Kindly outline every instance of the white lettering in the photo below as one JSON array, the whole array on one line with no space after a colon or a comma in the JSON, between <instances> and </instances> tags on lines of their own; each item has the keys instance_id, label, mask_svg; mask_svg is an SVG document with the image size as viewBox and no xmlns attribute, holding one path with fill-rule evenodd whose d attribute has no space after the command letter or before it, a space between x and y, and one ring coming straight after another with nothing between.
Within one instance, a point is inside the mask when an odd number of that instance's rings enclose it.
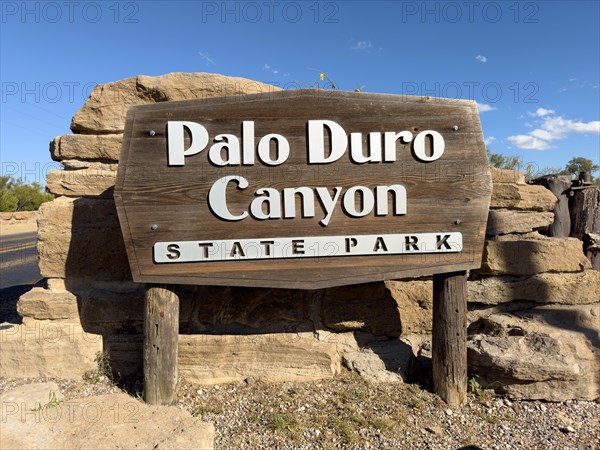
<instances>
[{"instance_id":1,"label":"white lettering","mask_svg":"<svg viewBox=\"0 0 600 450\"><path fill-rule=\"evenodd\" d=\"M221 134L214 137L217 142L211 146L209 152L209 158L214 164L219 166L234 165L240 165L241 163L240 147L238 138L234 135L230 134ZM227 155L226 159L222 159L222 151L225 150Z\"/></svg>"},{"instance_id":2,"label":"white lettering","mask_svg":"<svg viewBox=\"0 0 600 450\"><path fill-rule=\"evenodd\" d=\"M230 221L237 221L245 219L249 214L253 218L259 220L287 218L296 218L298 211L302 218L310 218L315 217L316 204L315 197L319 200L323 217L320 222L324 227L329 224L338 203L341 199L342 209L349 217L363 217L375 211L375 216L384 216L389 214L388 204L391 198L393 216L406 214L406 190L403 185L377 186L373 189L363 186L357 186L351 187L344 192L342 187L334 187L331 193L327 187L308 187L284 188L282 194L278 190L271 188L260 188L255 191L256 198L251 201L248 210L236 215L229 210L227 198L227 190L230 182L237 182L237 189L246 189L249 185L248 180L241 176L227 176L219 179L212 186L209 192L208 200L211 211L218 217ZM302 201L297 205L299 197Z\"/></svg>"},{"instance_id":3,"label":"white lettering","mask_svg":"<svg viewBox=\"0 0 600 450\"><path fill-rule=\"evenodd\" d=\"M237 221L244 219L248 216L248 212L245 211L236 216L229 211L226 200L226 189L230 181L231 182L237 182L238 189L244 189L248 187L248 182L244 177L238 176L226 176L221 178L214 183L209 191L208 200L209 205L213 213L224 220Z\"/></svg>"},{"instance_id":4,"label":"white lettering","mask_svg":"<svg viewBox=\"0 0 600 450\"><path fill-rule=\"evenodd\" d=\"M308 162L312 164L327 164L336 161L342 157L346 151L348 142L345 131L340 125L333 121L327 120L308 120ZM329 129L330 137L330 149L329 156L325 156L325 128Z\"/></svg>"},{"instance_id":5,"label":"white lettering","mask_svg":"<svg viewBox=\"0 0 600 450\"><path fill-rule=\"evenodd\" d=\"M209 139L207 130L200 124L194 122L182 121L169 121L167 124L168 146L168 166L183 166L185 157L199 153L207 146ZM190 147L185 149L185 144L184 127L189 130L191 138Z\"/></svg>"},{"instance_id":6,"label":"white lettering","mask_svg":"<svg viewBox=\"0 0 600 450\"><path fill-rule=\"evenodd\" d=\"M269 165L280 165L288 159L290 151L289 143L286 138L278 134L269 134L261 138L258 145L258 155L262 162ZM273 160L271 157L270 143L272 139L277 143L275 148L277 157Z\"/></svg>"},{"instance_id":7,"label":"white lettering","mask_svg":"<svg viewBox=\"0 0 600 450\"><path fill-rule=\"evenodd\" d=\"M423 161L428 162L434 161L440 158L444 152L445 148L445 143L442 135L436 131L430 130L425 130L417 135L414 141L413 148L414 153L417 158ZM431 150L431 154L430 156L426 150L425 139L429 135L432 141Z\"/></svg>"}]
</instances>

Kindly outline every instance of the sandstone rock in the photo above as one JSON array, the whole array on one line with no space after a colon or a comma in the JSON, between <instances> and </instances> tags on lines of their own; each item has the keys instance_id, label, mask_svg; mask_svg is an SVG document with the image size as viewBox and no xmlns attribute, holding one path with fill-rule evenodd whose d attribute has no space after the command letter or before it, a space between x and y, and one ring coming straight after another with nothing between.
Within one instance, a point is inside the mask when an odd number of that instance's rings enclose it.
<instances>
[{"instance_id":1,"label":"sandstone rock","mask_svg":"<svg viewBox=\"0 0 600 450\"><path fill-rule=\"evenodd\" d=\"M500 235L514 233L528 233L534 231L543 230L547 229L554 219L554 214L551 212L540 212L516 211L502 209L502 210L489 210L486 234L487 236Z\"/></svg>"},{"instance_id":2,"label":"sandstone rock","mask_svg":"<svg viewBox=\"0 0 600 450\"><path fill-rule=\"evenodd\" d=\"M377 282L359 285L326 289L322 301L322 307L321 316L324 324L329 328L340 331L362 331L377 335L396 337L401 334L400 311L397 303L383 283Z\"/></svg>"},{"instance_id":3,"label":"sandstone rock","mask_svg":"<svg viewBox=\"0 0 600 450\"><path fill-rule=\"evenodd\" d=\"M99 197L112 198L114 185L116 180L116 171L99 170L91 169L83 169L81 170L56 170L50 171L46 178L46 185L47 191L56 196L85 197Z\"/></svg>"},{"instance_id":4,"label":"sandstone rock","mask_svg":"<svg viewBox=\"0 0 600 450\"><path fill-rule=\"evenodd\" d=\"M226 77L221 75L206 73L170 73L162 76L153 77L141 75L106 84L96 86L85 104L75 115L72 120L71 129L74 133L117 133L123 131L126 113L129 107L135 105L168 101L192 99L202 99L220 96L237 96L241 99L250 94L276 91L281 89L274 86L242 78Z\"/></svg>"},{"instance_id":5,"label":"sandstone rock","mask_svg":"<svg viewBox=\"0 0 600 450\"><path fill-rule=\"evenodd\" d=\"M487 304L497 304L517 300L531 301L539 303L576 304L590 304L600 302L600 271L588 270L580 273L543 273L524 278L506 277L490 277L468 282L468 302Z\"/></svg>"},{"instance_id":6,"label":"sandstone rock","mask_svg":"<svg viewBox=\"0 0 600 450\"><path fill-rule=\"evenodd\" d=\"M509 275L524 276L547 272L577 272L591 267L589 262L583 253L582 242L574 238L548 238L537 234L536 238L499 241L486 241L484 248L482 267L476 272L486 275Z\"/></svg>"},{"instance_id":7,"label":"sandstone rock","mask_svg":"<svg viewBox=\"0 0 600 450\"><path fill-rule=\"evenodd\" d=\"M61 165L67 170L83 170L85 169L99 171L109 171L116 172L118 169L118 163L108 163L92 161L70 160L62 160Z\"/></svg>"},{"instance_id":8,"label":"sandstone rock","mask_svg":"<svg viewBox=\"0 0 600 450\"><path fill-rule=\"evenodd\" d=\"M361 351L359 352L347 353L343 355L343 363L348 369L356 372L368 382L403 382L402 377L397 373L386 370L385 364L379 356L371 351Z\"/></svg>"},{"instance_id":9,"label":"sandstone rock","mask_svg":"<svg viewBox=\"0 0 600 450\"><path fill-rule=\"evenodd\" d=\"M316 329L313 334L318 341L336 345L335 346L337 351L340 354L359 351L361 346L358 341L360 340L363 345L366 341L361 339L362 333L358 332L335 332L324 329ZM367 341L375 339L372 335L367 335L368 337Z\"/></svg>"},{"instance_id":10,"label":"sandstone rock","mask_svg":"<svg viewBox=\"0 0 600 450\"><path fill-rule=\"evenodd\" d=\"M600 332L600 305L558 306L554 305L535 308L509 315L501 314L492 315L471 326L472 335L468 338L468 356L470 370L479 375L481 383L513 398L555 401L578 400L594 400L600 397L600 354L598 337Z\"/></svg>"},{"instance_id":11,"label":"sandstone rock","mask_svg":"<svg viewBox=\"0 0 600 450\"><path fill-rule=\"evenodd\" d=\"M334 344L317 341L311 333L276 333L271 334L227 336L193 335L181 335L179 339L179 373L187 380L194 383L207 384L242 382L249 376L268 382L291 381L308 381L333 377L341 371L340 359Z\"/></svg>"},{"instance_id":12,"label":"sandstone rock","mask_svg":"<svg viewBox=\"0 0 600 450\"><path fill-rule=\"evenodd\" d=\"M123 134L106 134L104 135L63 135L55 138L50 144L50 152L53 159L59 161L75 159L80 160L88 160L119 161Z\"/></svg>"},{"instance_id":13,"label":"sandstone rock","mask_svg":"<svg viewBox=\"0 0 600 450\"><path fill-rule=\"evenodd\" d=\"M548 190L542 186L522 184L501 183L497 183L493 185L490 208L504 208L518 210L545 211L553 211L557 198Z\"/></svg>"},{"instance_id":14,"label":"sandstone rock","mask_svg":"<svg viewBox=\"0 0 600 450\"><path fill-rule=\"evenodd\" d=\"M431 281L420 281L386 281L385 285L398 305L400 312L400 320L403 334L418 333L426 333L431 332L432 326L432 321L433 289Z\"/></svg>"},{"instance_id":15,"label":"sandstone rock","mask_svg":"<svg viewBox=\"0 0 600 450\"><path fill-rule=\"evenodd\" d=\"M35 211L17 211L15 212L0 212L0 220L4 222L4 221L9 222L26 222L35 218Z\"/></svg>"},{"instance_id":16,"label":"sandstone rock","mask_svg":"<svg viewBox=\"0 0 600 450\"><path fill-rule=\"evenodd\" d=\"M0 402L3 406L0 410L0 416L4 425L12 416L19 415L19 410L32 411L43 407L48 404L53 397L56 401L62 401L65 397L60 391L59 385L54 382L41 382L39 383L25 384L0 394ZM15 407L7 407L8 404L13 404Z\"/></svg>"},{"instance_id":17,"label":"sandstone rock","mask_svg":"<svg viewBox=\"0 0 600 450\"><path fill-rule=\"evenodd\" d=\"M469 326L483 318L486 318L494 314L512 314L516 312L518 313L539 306L539 303L530 301L514 300L513 301L491 305L485 305L470 303L467 313L467 325Z\"/></svg>"},{"instance_id":18,"label":"sandstone rock","mask_svg":"<svg viewBox=\"0 0 600 450\"><path fill-rule=\"evenodd\" d=\"M81 378L86 371L93 370L97 367L95 360L96 354L102 351L102 336L86 333L78 322L36 320L25 318L21 325L3 324L0 328L0 341L1 345L0 360L0 377L32 378L43 377L51 377L65 379Z\"/></svg>"},{"instance_id":19,"label":"sandstone rock","mask_svg":"<svg viewBox=\"0 0 600 450\"><path fill-rule=\"evenodd\" d=\"M79 314L82 325L90 332L101 334L132 333L138 333L143 332L144 306L145 289L140 285L136 289L122 292L93 287L87 291L80 292L81 306Z\"/></svg>"},{"instance_id":20,"label":"sandstone rock","mask_svg":"<svg viewBox=\"0 0 600 450\"><path fill-rule=\"evenodd\" d=\"M51 202L43 204L38 212L39 231L38 236L38 248L40 270L43 277L56 278L125 281L131 280L131 275L115 206L113 200L61 197Z\"/></svg>"},{"instance_id":21,"label":"sandstone rock","mask_svg":"<svg viewBox=\"0 0 600 450\"><path fill-rule=\"evenodd\" d=\"M295 381L307 381L331 378L341 371L341 358L336 349L336 343L317 340L312 332L304 333L277 333L234 335L180 334L179 339L179 353L178 364L179 376L188 382L207 385L236 382L242 382L249 377L266 382ZM143 335L116 335L108 337L107 344L112 369L123 377L131 378L142 375Z\"/></svg>"},{"instance_id":22,"label":"sandstone rock","mask_svg":"<svg viewBox=\"0 0 600 450\"><path fill-rule=\"evenodd\" d=\"M149 406L123 393L72 399L37 411L24 410L27 406L19 392L12 391L7 393L14 398L15 403L6 404L10 414L2 424L2 433L0 433L0 448L145 448L176 449L185 448L210 449L214 448L215 426L193 417L189 412L175 407L157 406Z\"/></svg>"},{"instance_id":23,"label":"sandstone rock","mask_svg":"<svg viewBox=\"0 0 600 450\"><path fill-rule=\"evenodd\" d=\"M202 333L209 329L211 333L235 334L242 333L255 333L258 328L262 332L289 332L314 330L314 325L311 319L313 304L313 296L310 291L279 289L206 286L180 292L180 315L183 329L189 333Z\"/></svg>"},{"instance_id":24,"label":"sandstone rock","mask_svg":"<svg viewBox=\"0 0 600 450\"><path fill-rule=\"evenodd\" d=\"M71 293L66 291L53 291L35 286L33 289L21 296L17 304L17 311L23 317L29 317L40 320L77 319L79 315L77 297Z\"/></svg>"},{"instance_id":25,"label":"sandstone rock","mask_svg":"<svg viewBox=\"0 0 600 450\"><path fill-rule=\"evenodd\" d=\"M501 169L491 166L490 165L490 170L493 184L508 183L521 184L525 184L525 173L517 170Z\"/></svg>"},{"instance_id":26,"label":"sandstone rock","mask_svg":"<svg viewBox=\"0 0 600 450\"><path fill-rule=\"evenodd\" d=\"M59 402L64 399L57 384L53 382L24 384L9 391L0 394L0 418L1 422L0 443L0 448L6 449L27 448L48 448L48 443L51 433L39 434L39 425L45 416L49 416L50 411L46 409L50 401Z\"/></svg>"}]
</instances>

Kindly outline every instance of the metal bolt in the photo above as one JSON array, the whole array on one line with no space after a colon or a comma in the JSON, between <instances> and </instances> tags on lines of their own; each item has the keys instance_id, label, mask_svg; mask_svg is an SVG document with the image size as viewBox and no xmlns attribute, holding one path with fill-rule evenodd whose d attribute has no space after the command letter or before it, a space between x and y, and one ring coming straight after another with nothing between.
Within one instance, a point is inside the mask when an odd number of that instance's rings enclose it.
<instances>
[{"instance_id":1,"label":"metal bolt","mask_svg":"<svg viewBox=\"0 0 600 450\"><path fill-rule=\"evenodd\" d=\"M458 125L455 125L452 127L453 131L457 131L459 129Z\"/></svg>"},{"instance_id":2,"label":"metal bolt","mask_svg":"<svg viewBox=\"0 0 600 450\"><path fill-rule=\"evenodd\" d=\"M156 132L154 130L150 130L148 134L151 136L155 136Z\"/></svg>"},{"instance_id":3,"label":"metal bolt","mask_svg":"<svg viewBox=\"0 0 600 450\"><path fill-rule=\"evenodd\" d=\"M158 229L158 225L156 224L152 224L150 228L152 229L150 230L154 230L153 231Z\"/></svg>"},{"instance_id":4,"label":"metal bolt","mask_svg":"<svg viewBox=\"0 0 600 450\"><path fill-rule=\"evenodd\" d=\"M455 225L459 225L461 222L461 220L459 219L455 219L454 222Z\"/></svg>"}]
</instances>

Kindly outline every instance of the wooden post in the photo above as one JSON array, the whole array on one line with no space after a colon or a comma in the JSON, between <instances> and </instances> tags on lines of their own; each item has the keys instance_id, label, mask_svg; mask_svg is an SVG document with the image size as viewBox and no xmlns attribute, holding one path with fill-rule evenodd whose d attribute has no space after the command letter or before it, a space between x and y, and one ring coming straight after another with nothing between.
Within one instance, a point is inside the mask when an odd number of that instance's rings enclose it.
<instances>
[{"instance_id":1,"label":"wooden post","mask_svg":"<svg viewBox=\"0 0 600 450\"><path fill-rule=\"evenodd\" d=\"M551 191L558 199L553 211L555 216L553 221L548 230L548 235L554 237L568 237L571 229L571 218L569 212L569 190L572 183L570 175L562 175L555 174L544 176L533 180L534 184L542 185Z\"/></svg>"},{"instance_id":2,"label":"wooden post","mask_svg":"<svg viewBox=\"0 0 600 450\"><path fill-rule=\"evenodd\" d=\"M435 393L441 397L450 407L458 407L465 403L467 398L467 351L466 347L467 301L467 272L454 272L450 273L434 274L433 279L433 319L432 342L432 355L433 385Z\"/></svg>"},{"instance_id":3,"label":"wooden post","mask_svg":"<svg viewBox=\"0 0 600 450\"><path fill-rule=\"evenodd\" d=\"M146 289L144 321L144 399L148 404L157 405L170 405L176 402L177 368L179 321L179 299L172 286L160 285L148 285Z\"/></svg>"},{"instance_id":4,"label":"wooden post","mask_svg":"<svg viewBox=\"0 0 600 450\"><path fill-rule=\"evenodd\" d=\"M593 270L600 270L600 190L596 187L590 186L582 188L576 188L571 191L572 198L571 207L571 214L572 226L570 236L584 241L584 251L592 263Z\"/></svg>"}]
</instances>

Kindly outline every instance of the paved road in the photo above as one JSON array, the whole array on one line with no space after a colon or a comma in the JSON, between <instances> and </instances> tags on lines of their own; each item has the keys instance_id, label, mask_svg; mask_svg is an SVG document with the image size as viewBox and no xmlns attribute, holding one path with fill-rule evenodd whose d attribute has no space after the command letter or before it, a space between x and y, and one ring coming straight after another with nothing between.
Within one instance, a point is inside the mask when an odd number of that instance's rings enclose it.
<instances>
[{"instance_id":1,"label":"paved road","mask_svg":"<svg viewBox=\"0 0 600 450\"><path fill-rule=\"evenodd\" d=\"M37 235L36 231L27 233L15 234L0 237L0 268L1 272L0 281L0 289L14 286L32 284L36 283L40 278L39 268L37 262L37 247L36 249Z\"/></svg>"},{"instance_id":2,"label":"paved road","mask_svg":"<svg viewBox=\"0 0 600 450\"><path fill-rule=\"evenodd\" d=\"M31 289L36 282L41 278L38 266L36 245L37 241L37 231L0 236L0 323L7 321L13 323L20 323L20 318L16 311L16 302L21 295Z\"/></svg>"}]
</instances>

